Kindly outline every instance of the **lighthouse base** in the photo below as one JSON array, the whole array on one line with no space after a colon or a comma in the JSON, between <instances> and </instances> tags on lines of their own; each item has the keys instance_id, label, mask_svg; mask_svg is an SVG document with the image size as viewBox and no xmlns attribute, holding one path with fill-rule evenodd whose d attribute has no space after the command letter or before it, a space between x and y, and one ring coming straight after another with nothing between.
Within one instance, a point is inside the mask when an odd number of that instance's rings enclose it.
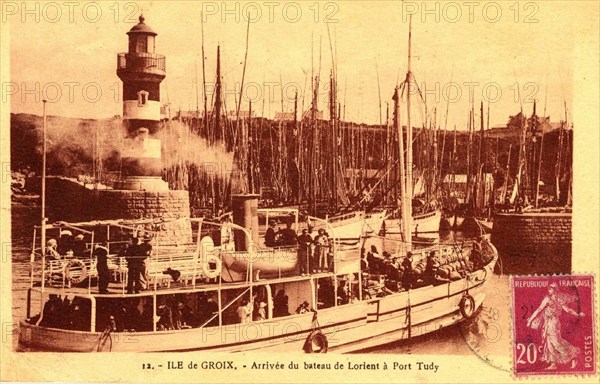
<instances>
[{"instance_id":1,"label":"lighthouse base","mask_svg":"<svg viewBox=\"0 0 600 384\"><path fill-rule=\"evenodd\" d=\"M61 177L48 177L47 182L47 198L48 206L47 213L51 222L58 221L78 222L83 221L104 220L143 221L148 224L142 228L157 233L161 244L184 244L192 242L192 230L190 219L189 192L184 190L131 190L106 188L102 189L95 188L94 185L85 185L75 180ZM155 185L160 187L160 182Z\"/></svg>"},{"instance_id":2,"label":"lighthouse base","mask_svg":"<svg viewBox=\"0 0 600 384\"><path fill-rule=\"evenodd\" d=\"M131 176L123 180L119 181L115 183L115 189L119 190L142 191L161 192L165 192L169 190L167 182L163 180L159 177L139 176Z\"/></svg>"}]
</instances>

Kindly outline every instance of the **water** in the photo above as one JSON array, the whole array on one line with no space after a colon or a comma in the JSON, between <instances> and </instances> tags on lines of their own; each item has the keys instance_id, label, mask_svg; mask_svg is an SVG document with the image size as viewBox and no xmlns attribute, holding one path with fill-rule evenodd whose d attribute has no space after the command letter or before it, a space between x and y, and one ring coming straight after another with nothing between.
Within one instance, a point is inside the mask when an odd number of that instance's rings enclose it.
<instances>
[{"instance_id":1,"label":"water","mask_svg":"<svg viewBox=\"0 0 600 384\"><path fill-rule=\"evenodd\" d=\"M406 341L401 341L367 350L366 353L398 354L470 355L475 353L489 363L504 369L510 369L510 358L506 352L510 347L509 289L507 276L494 275L486 286L487 298L478 314L470 321ZM29 253L31 249L32 229L39 213L39 208L33 199L24 199L20 197L12 202L12 220L13 240L12 255L13 295L12 312L15 332L12 345L18 345L17 323L26 316L26 295L29 284ZM376 237L367 239L364 247L368 250L373 244L382 252L396 253L399 243L399 237L392 235L384 238ZM446 232L427 236L436 238L441 242L456 242L461 245L466 236L459 232Z\"/></svg>"}]
</instances>

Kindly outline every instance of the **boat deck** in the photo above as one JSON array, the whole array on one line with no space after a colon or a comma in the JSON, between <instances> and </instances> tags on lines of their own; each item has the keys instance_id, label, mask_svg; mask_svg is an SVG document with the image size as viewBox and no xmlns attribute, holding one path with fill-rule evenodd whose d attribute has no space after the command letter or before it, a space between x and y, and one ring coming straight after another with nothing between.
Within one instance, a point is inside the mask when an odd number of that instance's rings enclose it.
<instances>
[{"instance_id":1,"label":"boat deck","mask_svg":"<svg viewBox=\"0 0 600 384\"><path fill-rule=\"evenodd\" d=\"M190 292L200 292L213 291L219 289L236 289L249 287L249 281L229 282L215 280L208 282L199 280L194 284L179 282L172 282L167 286L158 285L144 290L138 293L126 293L126 286L119 282L110 282L108 288L108 294L99 293L97 285L87 286L59 287L48 285L43 286L44 293L52 294L67 295L88 296L92 296L96 298L122 298L152 296L156 294L164 295L185 293ZM328 277L334 276L334 272L319 272L306 275L296 275L259 279L252 282L254 286L267 284L286 283ZM32 290L42 290L41 284L33 284Z\"/></svg>"}]
</instances>

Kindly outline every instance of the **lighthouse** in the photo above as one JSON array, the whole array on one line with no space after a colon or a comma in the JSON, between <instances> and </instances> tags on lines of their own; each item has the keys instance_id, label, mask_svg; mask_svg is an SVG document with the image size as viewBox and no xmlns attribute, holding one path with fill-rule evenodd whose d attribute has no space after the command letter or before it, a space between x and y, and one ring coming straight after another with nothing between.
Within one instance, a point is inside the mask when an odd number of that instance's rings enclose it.
<instances>
[{"instance_id":1,"label":"lighthouse","mask_svg":"<svg viewBox=\"0 0 600 384\"><path fill-rule=\"evenodd\" d=\"M121 176L120 189L147 190L159 191L168 189L167 183L162 180L161 142L155 136L160 128L160 84L166 76L165 56L154 53L157 33L145 23L144 15L140 15L139 22L128 33L128 52L118 54L117 61L117 74L123 83L123 119L127 134L121 153Z\"/></svg>"}]
</instances>

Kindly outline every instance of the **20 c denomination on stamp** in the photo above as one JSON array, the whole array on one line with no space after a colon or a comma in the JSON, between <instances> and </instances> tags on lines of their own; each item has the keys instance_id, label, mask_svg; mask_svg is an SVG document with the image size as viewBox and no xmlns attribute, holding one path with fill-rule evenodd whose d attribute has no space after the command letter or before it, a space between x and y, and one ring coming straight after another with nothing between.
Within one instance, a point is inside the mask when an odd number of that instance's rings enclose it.
<instances>
[{"instance_id":1,"label":"20 c denomination on stamp","mask_svg":"<svg viewBox=\"0 0 600 384\"><path fill-rule=\"evenodd\" d=\"M594 275L556 275L552 276L511 276L511 286L513 298L513 369L516 376L535 375L594 374L596 370L596 350L594 292Z\"/></svg>"}]
</instances>

